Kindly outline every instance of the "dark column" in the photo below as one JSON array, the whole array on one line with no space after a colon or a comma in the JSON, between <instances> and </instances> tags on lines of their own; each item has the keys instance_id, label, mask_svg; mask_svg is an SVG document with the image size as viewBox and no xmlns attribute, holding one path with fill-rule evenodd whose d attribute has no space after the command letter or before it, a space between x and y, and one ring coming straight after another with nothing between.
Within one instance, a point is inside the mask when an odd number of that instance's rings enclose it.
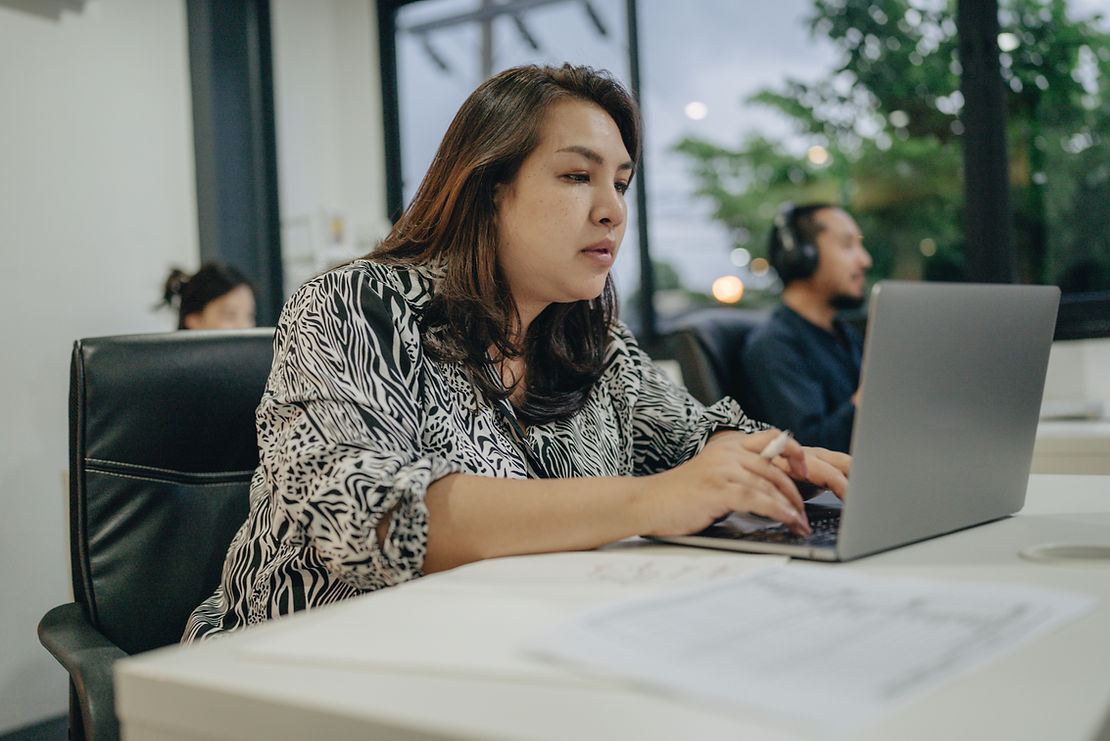
<instances>
[{"instance_id":1,"label":"dark column","mask_svg":"<svg viewBox=\"0 0 1110 741\"><path fill-rule=\"evenodd\" d=\"M1004 84L1000 74L997 38L999 31L997 0L958 0L957 12L960 58L962 68L961 89L964 99L963 108L966 217L966 256L969 278L976 281L993 282L1016 282L1017 278L1006 135L1006 109Z\"/></svg>"},{"instance_id":2,"label":"dark column","mask_svg":"<svg viewBox=\"0 0 1110 741\"><path fill-rule=\"evenodd\" d=\"M403 179L401 157L399 102L399 91L397 71L396 34L396 13L398 8L405 4L404 0L377 0L379 54L385 164L386 203L388 216L394 223L404 210Z\"/></svg>"},{"instance_id":3,"label":"dark column","mask_svg":"<svg viewBox=\"0 0 1110 741\"><path fill-rule=\"evenodd\" d=\"M656 316L654 304L654 274L649 245L646 187L647 183L643 139L643 132L641 132L641 151L636 174L637 184L636 189L637 223L640 270L639 310L640 316L640 339L648 349L653 347L657 337ZM639 58L637 0L626 0L626 10L631 92L642 104Z\"/></svg>"},{"instance_id":4,"label":"dark column","mask_svg":"<svg viewBox=\"0 0 1110 741\"><path fill-rule=\"evenodd\" d=\"M200 252L202 261L214 260L233 264L256 283L259 325L275 324L283 299L272 66L269 0L225 2L218 0L187 0L190 64L192 82Z\"/></svg>"}]
</instances>

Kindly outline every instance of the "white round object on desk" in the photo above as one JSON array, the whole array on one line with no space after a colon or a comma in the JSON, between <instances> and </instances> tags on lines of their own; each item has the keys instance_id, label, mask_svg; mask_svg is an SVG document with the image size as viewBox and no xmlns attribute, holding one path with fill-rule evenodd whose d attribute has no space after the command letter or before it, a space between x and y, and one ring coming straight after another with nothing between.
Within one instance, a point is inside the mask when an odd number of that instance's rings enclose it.
<instances>
[{"instance_id":1,"label":"white round object on desk","mask_svg":"<svg viewBox=\"0 0 1110 741\"><path fill-rule=\"evenodd\" d=\"M1018 552L1021 557L1031 561L1064 566L1095 566L1110 567L1110 545L1104 545L1073 543L1045 543L1027 547Z\"/></svg>"}]
</instances>

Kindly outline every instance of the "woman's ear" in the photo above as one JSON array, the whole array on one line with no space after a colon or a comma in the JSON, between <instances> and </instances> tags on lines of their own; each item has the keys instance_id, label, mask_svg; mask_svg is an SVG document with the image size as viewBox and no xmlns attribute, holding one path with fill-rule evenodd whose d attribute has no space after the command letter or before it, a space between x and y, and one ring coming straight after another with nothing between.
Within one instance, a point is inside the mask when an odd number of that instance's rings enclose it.
<instances>
[{"instance_id":1,"label":"woman's ear","mask_svg":"<svg viewBox=\"0 0 1110 741\"><path fill-rule=\"evenodd\" d=\"M196 329L201 321L201 314L198 312L194 312L186 315L184 318L184 324L186 329Z\"/></svg>"}]
</instances>

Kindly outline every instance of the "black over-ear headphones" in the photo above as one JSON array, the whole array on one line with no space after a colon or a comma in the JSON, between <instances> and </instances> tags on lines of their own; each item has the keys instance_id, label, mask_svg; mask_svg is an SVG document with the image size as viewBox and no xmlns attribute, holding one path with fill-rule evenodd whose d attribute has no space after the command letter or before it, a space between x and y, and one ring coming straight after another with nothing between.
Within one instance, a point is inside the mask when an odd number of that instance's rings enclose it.
<instances>
[{"instance_id":1,"label":"black over-ear headphones","mask_svg":"<svg viewBox=\"0 0 1110 741\"><path fill-rule=\"evenodd\" d=\"M784 285L794 280L805 279L813 274L818 265L818 249L813 243L799 238L797 227L798 208L792 203L787 202L781 206L774 220L768 251L770 264L775 269Z\"/></svg>"}]
</instances>

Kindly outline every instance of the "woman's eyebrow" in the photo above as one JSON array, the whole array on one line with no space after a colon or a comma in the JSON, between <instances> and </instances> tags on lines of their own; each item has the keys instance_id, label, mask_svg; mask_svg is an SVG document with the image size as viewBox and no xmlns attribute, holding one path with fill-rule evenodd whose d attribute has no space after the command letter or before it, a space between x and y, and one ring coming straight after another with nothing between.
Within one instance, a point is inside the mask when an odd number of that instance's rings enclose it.
<instances>
[{"instance_id":1,"label":"woman's eyebrow","mask_svg":"<svg viewBox=\"0 0 1110 741\"><path fill-rule=\"evenodd\" d=\"M573 145L556 150L558 152L566 152L578 154L597 164L604 164L604 157L592 149L588 147L580 145ZM630 160L618 165L617 170L634 170L634 163Z\"/></svg>"}]
</instances>

